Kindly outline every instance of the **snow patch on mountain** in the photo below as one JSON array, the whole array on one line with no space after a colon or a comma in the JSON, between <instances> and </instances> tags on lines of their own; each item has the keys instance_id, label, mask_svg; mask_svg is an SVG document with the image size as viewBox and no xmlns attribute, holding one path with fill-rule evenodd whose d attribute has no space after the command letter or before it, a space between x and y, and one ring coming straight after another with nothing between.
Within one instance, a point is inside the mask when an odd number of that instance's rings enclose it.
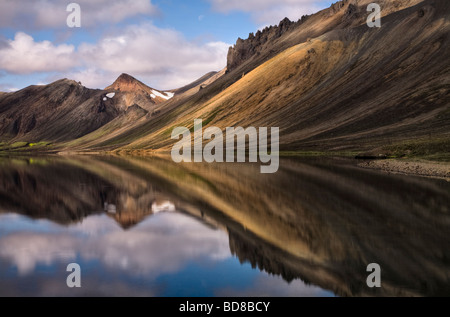
<instances>
[{"instance_id":1,"label":"snow patch on mountain","mask_svg":"<svg viewBox=\"0 0 450 317\"><path fill-rule=\"evenodd\" d=\"M153 95L154 95L164 99L167 100L171 99L174 95L175 94L167 92L161 93L155 90L152 90ZM154 98L153 96L151 97Z\"/></svg>"}]
</instances>

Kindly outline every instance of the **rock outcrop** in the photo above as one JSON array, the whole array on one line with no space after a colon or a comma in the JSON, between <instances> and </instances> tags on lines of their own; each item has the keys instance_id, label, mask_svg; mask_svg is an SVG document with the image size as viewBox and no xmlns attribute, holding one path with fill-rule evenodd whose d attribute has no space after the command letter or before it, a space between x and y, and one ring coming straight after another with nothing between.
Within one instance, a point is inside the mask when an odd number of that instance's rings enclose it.
<instances>
[{"instance_id":1,"label":"rock outcrop","mask_svg":"<svg viewBox=\"0 0 450 317\"><path fill-rule=\"evenodd\" d=\"M251 60L255 61L249 66L252 68L273 57L287 48L299 44L308 40L322 35L330 31L359 26L365 24L368 15L367 6L374 0L342 0L333 4L328 8L321 11L315 14L302 16L297 22L291 21L287 18L283 19L278 25L267 27L261 31L257 31L256 34L250 33L246 40L239 38L234 46L229 48L227 63L227 72L231 72L246 62ZM382 15L384 16L416 4L423 0L380 0L376 2L382 7Z\"/></svg>"},{"instance_id":2,"label":"rock outcrop","mask_svg":"<svg viewBox=\"0 0 450 317\"><path fill-rule=\"evenodd\" d=\"M262 30L258 30L255 34L250 32L248 39L244 40L239 38L234 46L229 48L227 59L227 70L231 71L254 55L260 55L268 46L264 44L270 43L279 38L288 31L292 30L298 27L307 20L308 16L304 16L296 22L291 21L287 18L283 19L279 24L279 25L267 27Z\"/></svg>"}]
</instances>

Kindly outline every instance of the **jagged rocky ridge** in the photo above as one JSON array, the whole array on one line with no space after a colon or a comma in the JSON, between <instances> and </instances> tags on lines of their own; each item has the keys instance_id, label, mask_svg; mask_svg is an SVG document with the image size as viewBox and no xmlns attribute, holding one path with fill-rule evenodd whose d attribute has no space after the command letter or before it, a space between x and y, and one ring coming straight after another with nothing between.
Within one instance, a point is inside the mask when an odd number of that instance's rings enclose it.
<instances>
[{"instance_id":1,"label":"jagged rocky ridge","mask_svg":"<svg viewBox=\"0 0 450 317\"><path fill-rule=\"evenodd\" d=\"M277 25L267 27L254 33L250 33L247 39L238 38L236 44L229 48L227 59L227 71L231 72L249 60L258 60L257 65L283 51L287 48L335 29L340 29L360 25L366 22L367 14L367 5L374 1L364 0L341 0L331 5L330 7L312 15L304 15L297 21L292 21L286 17ZM381 0L376 2L382 6L384 15L397 11L411 4L420 2L420 0ZM283 37L284 39L278 40Z\"/></svg>"}]
</instances>

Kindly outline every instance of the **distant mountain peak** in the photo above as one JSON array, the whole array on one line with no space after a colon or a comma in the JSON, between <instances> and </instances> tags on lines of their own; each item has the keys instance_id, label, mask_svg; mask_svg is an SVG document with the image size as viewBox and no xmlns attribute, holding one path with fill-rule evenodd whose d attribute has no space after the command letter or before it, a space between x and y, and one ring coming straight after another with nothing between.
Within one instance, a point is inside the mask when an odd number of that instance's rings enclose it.
<instances>
[{"instance_id":1,"label":"distant mountain peak","mask_svg":"<svg viewBox=\"0 0 450 317\"><path fill-rule=\"evenodd\" d=\"M62 79L61 79L49 84L50 85L57 85L61 84L74 85L81 85L81 82L77 82L77 81L66 78Z\"/></svg>"},{"instance_id":2,"label":"distant mountain peak","mask_svg":"<svg viewBox=\"0 0 450 317\"><path fill-rule=\"evenodd\" d=\"M112 85L107 87L106 90L112 89L126 92L135 91L138 89L144 89L142 90L150 89L150 87L149 87L135 78L125 73L122 73L115 81Z\"/></svg>"},{"instance_id":3,"label":"distant mountain peak","mask_svg":"<svg viewBox=\"0 0 450 317\"><path fill-rule=\"evenodd\" d=\"M137 82L135 81L140 82L137 79L130 75L125 73L123 73L117 78L116 82Z\"/></svg>"},{"instance_id":4,"label":"distant mountain peak","mask_svg":"<svg viewBox=\"0 0 450 317\"><path fill-rule=\"evenodd\" d=\"M132 93L134 94L139 93L143 93L152 99L160 102L171 99L174 95L174 93L160 91L152 88L143 83L132 76L125 73L122 73L111 86L109 86L104 90L113 90L128 93Z\"/></svg>"}]
</instances>

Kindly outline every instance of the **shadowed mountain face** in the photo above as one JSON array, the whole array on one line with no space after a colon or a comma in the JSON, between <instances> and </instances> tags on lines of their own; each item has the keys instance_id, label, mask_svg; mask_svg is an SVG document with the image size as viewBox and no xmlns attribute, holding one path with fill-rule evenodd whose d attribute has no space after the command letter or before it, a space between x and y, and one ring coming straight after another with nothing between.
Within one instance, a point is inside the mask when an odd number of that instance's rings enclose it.
<instances>
[{"instance_id":1,"label":"shadowed mountain face","mask_svg":"<svg viewBox=\"0 0 450 317\"><path fill-rule=\"evenodd\" d=\"M306 42L311 39L315 38L334 30L338 30L354 28L365 24L368 15L367 10L367 6L374 1L366 0L360 0L356 1L348 0L333 3L330 8L321 11L315 14L307 16L302 16L297 22L291 21L287 18L281 21L278 25L267 27L262 30L255 33L250 33L248 39L244 40L239 38L234 46L229 48L227 63L228 72L238 69L245 72L251 70L290 47ZM399 11L422 2L423 0L381 0L376 2L382 7L382 16L387 16L394 12Z\"/></svg>"},{"instance_id":2,"label":"shadowed mountain face","mask_svg":"<svg viewBox=\"0 0 450 317\"><path fill-rule=\"evenodd\" d=\"M46 86L31 86L17 92L0 96L0 137L3 141L9 139L33 141L62 141L75 139L95 130L102 126L123 112L117 104L109 99L105 100L105 92L98 90L94 90L83 87L80 83L65 79Z\"/></svg>"},{"instance_id":3,"label":"shadowed mountain face","mask_svg":"<svg viewBox=\"0 0 450 317\"><path fill-rule=\"evenodd\" d=\"M17 92L0 95L0 140L7 140L34 142L45 141L55 142L75 140L104 126L115 119L120 118L120 122L138 119L154 110L156 106L170 99L174 94L161 92L151 88L134 78L126 74L122 74L112 85L103 90L97 90L89 89L74 81L64 79L45 86L31 86Z\"/></svg>"},{"instance_id":4,"label":"shadowed mountain face","mask_svg":"<svg viewBox=\"0 0 450 317\"><path fill-rule=\"evenodd\" d=\"M358 169L346 160L327 160L313 161L281 160L281 170L275 175L263 175L256 172L260 166L244 164L223 165L191 164L178 165L162 158L122 157L73 157L66 159L58 158L26 160L3 160L0 176L0 211L8 213L19 213L33 218L48 219L64 224L79 222L91 214L107 213L126 229L140 223L143 219L161 211L179 210L228 233L230 250L241 260L270 273L281 276L287 281L299 279L343 296L377 295L394 296L448 295L450 274L449 251L450 210L448 205L450 189L447 181L382 174L374 171ZM368 263L378 263L382 269L382 289L369 289L366 284Z\"/></svg>"}]
</instances>

